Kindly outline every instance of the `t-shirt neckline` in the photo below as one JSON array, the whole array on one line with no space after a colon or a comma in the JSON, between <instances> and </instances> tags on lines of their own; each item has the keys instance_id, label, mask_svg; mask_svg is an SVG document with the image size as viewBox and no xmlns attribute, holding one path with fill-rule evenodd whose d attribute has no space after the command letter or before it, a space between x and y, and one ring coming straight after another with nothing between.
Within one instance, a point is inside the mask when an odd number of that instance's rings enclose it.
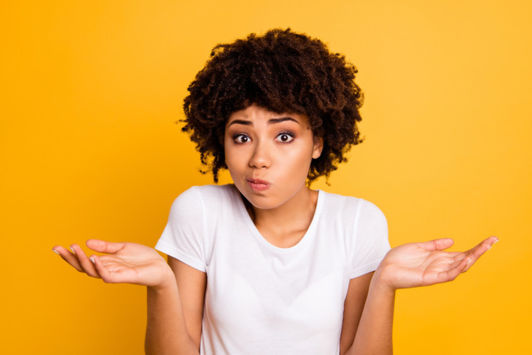
<instances>
[{"instance_id":1,"label":"t-shirt neckline","mask_svg":"<svg viewBox=\"0 0 532 355\"><path fill-rule=\"evenodd\" d=\"M325 198L325 192L317 188L318 194L315 211L310 224L302 238L298 242L298 243L290 247L284 248L276 246L267 241L257 228L250 216L242 199L244 198L234 184L231 184L237 199L240 213L242 217L254 236L258 239L260 243L264 245L270 250L281 253L289 253L300 249L312 239L315 234L314 231L318 220L320 216L324 198Z\"/></svg>"}]
</instances>

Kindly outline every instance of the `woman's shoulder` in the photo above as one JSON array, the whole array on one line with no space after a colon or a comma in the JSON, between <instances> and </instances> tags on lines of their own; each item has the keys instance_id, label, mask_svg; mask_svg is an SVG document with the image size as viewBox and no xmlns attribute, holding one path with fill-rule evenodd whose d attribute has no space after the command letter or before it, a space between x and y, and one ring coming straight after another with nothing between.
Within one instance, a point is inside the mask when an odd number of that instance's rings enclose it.
<instances>
[{"instance_id":1,"label":"woman's shoulder","mask_svg":"<svg viewBox=\"0 0 532 355\"><path fill-rule=\"evenodd\" d=\"M333 207L342 208L350 206L356 208L360 204L363 199L358 197L336 193L320 190L323 195L326 199L327 204L329 207Z\"/></svg>"},{"instance_id":2,"label":"woman's shoulder","mask_svg":"<svg viewBox=\"0 0 532 355\"><path fill-rule=\"evenodd\" d=\"M211 205L218 203L222 203L231 197L234 188L234 184L216 185L206 184L208 185L194 185L185 190L175 198L176 201L181 201L189 205L199 204L201 203L207 206L214 207Z\"/></svg>"},{"instance_id":3,"label":"woman's shoulder","mask_svg":"<svg viewBox=\"0 0 532 355\"><path fill-rule=\"evenodd\" d=\"M343 213L348 216L352 216L363 213L365 216L372 215L374 216L379 215L383 215L382 211L377 205L377 204L367 199L361 197L328 192L322 190L327 200L327 205L329 211L334 211Z\"/></svg>"},{"instance_id":4,"label":"woman's shoulder","mask_svg":"<svg viewBox=\"0 0 532 355\"><path fill-rule=\"evenodd\" d=\"M212 197L218 197L230 194L234 191L234 185L232 184L217 185L211 184L207 184L205 185L196 185L192 186L183 192L192 191L195 193L201 194L202 196L207 198Z\"/></svg>"},{"instance_id":5,"label":"woman's shoulder","mask_svg":"<svg viewBox=\"0 0 532 355\"><path fill-rule=\"evenodd\" d=\"M221 210L231 201L232 185L197 185L191 186L179 194L173 201L170 210L170 218L173 220L186 221L186 223L207 219L211 220L218 215Z\"/></svg>"}]
</instances>

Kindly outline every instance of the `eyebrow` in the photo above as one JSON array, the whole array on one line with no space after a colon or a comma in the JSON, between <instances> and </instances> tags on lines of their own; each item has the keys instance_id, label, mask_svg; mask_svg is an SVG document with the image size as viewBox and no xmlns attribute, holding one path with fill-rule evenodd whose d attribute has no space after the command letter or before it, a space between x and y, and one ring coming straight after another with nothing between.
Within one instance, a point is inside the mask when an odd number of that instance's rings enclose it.
<instances>
[{"instance_id":1,"label":"eyebrow","mask_svg":"<svg viewBox=\"0 0 532 355\"><path fill-rule=\"evenodd\" d=\"M285 121L291 121L295 122L299 124L299 122L293 118L291 117L282 117L278 118L273 118L268 120L268 123L279 123ZM236 119L229 123L230 124L226 127L232 126L230 125L234 124L253 125L253 122L248 120L240 120Z\"/></svg>"}]
</instances>

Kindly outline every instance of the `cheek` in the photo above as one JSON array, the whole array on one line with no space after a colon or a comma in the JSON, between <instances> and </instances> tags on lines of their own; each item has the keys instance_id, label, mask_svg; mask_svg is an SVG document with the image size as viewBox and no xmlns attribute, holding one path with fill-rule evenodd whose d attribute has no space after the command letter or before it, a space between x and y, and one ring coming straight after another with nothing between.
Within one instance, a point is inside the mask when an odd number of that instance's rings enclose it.
<instances>
[{"instance_id":1,"label":"cheek","mask_svg":"<svg viewBox=\"0 0 532 355\"><path fill-rule=\"evenodd\" d=\"M224 147L225 158L225 162L229 170L237 170L242 169L242 165L243 165L246 158L245 153L242 149L237 149L231 146L231 142L227 143L227 141Z\"/></svg>"},{"instance_id":2,"label":"cheek","mask_svg":"<svg viewBox=\"0 0 532 355\"><path fill-rule=\"evenodd\" d=\"M296 174L299 176L307 176L312 157L312 151L308 149L308 145L303 145L294 149L288 150L281 155L281 159L285 164L286 170L290 171L290 174Z\"/></svg>"},{"instance_id":3,"label":"cheek","mask_svg":"<svg viewBox=\"0 0 532 355\"><path fill-rule=\"evenodd\" d=\"M231 161L232 154L232 150L230 144L231 142L227 139L229 138L225 137L224 142L224 151L225 161L227 165L229 165Z\"/></svg>"}]
</instances>

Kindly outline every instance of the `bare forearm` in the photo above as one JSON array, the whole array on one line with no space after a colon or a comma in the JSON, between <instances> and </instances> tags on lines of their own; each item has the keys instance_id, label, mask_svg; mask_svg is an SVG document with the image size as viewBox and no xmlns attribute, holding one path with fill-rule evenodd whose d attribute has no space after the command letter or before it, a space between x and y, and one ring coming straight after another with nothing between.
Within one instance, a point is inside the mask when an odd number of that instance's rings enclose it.
<instances>
[{"instance_id":1,"label":"bare forearm","mask_svg":"<svg viewBox=\"0 0 532 355\"><path fill-rule=\"evenodd\" d=\"M345 355L391 355L393 352L392 339L393 317L395 296L395 290L384 285L379 279L379 270L377 270L374 275L371 281L365 305L361 317L353 344Z\"/></svg>"},{"instance_id":2,"label":"bare forearm","mask_svg":"<svg viewBox=\"0 0 532 355\"><path fill-rule=\"evenodd\" d=\"M160 355L172 354L173 355L198 355L199 351L194 344L186 329L184 314L175 278L171 277L165 285L157 288L151 287L147 287L147 306L148 310L145 346L145 351L147 355L155 354Z\"/></svg>"}]
</instances>

